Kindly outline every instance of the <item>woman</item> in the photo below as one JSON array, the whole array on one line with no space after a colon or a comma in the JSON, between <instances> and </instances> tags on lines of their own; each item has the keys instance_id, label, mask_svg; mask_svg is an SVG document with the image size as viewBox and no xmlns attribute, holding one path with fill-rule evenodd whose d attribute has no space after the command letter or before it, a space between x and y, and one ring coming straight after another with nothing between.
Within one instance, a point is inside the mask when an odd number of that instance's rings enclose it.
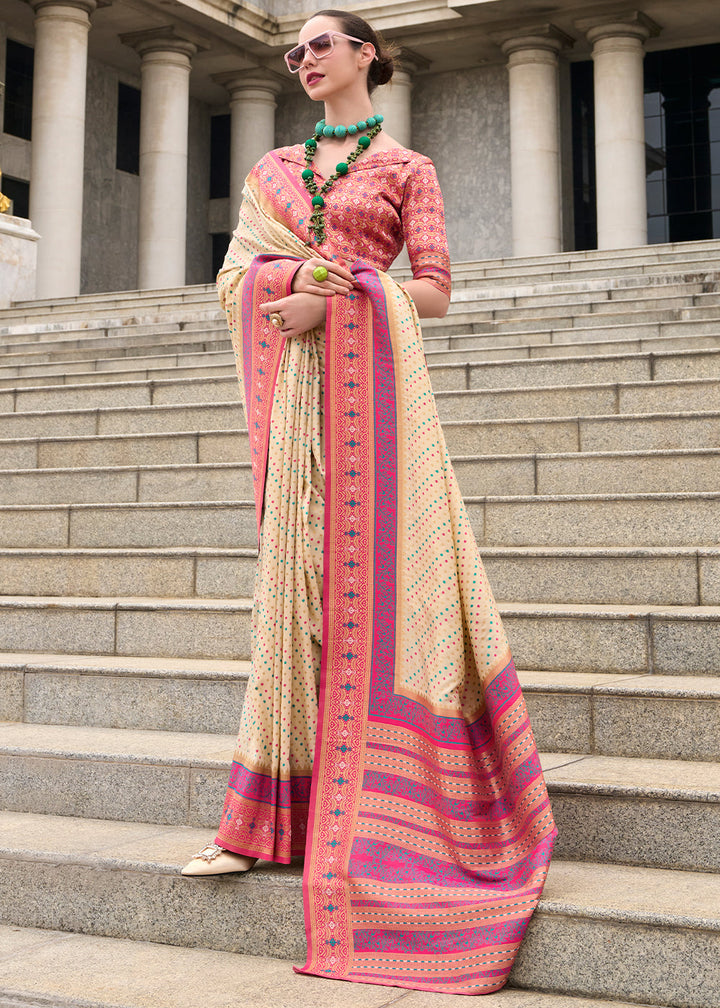
<instances>
[{"instance_id":1,"label":"woman","mask_svg":"<svg viewBox=\"0 0 720 1008\"><path fill-rule=\"evenodd\" d=\"M249 870L257 857L283 862L303 853L308 960L302 972L357 981L457 993L483 993L502 987L544 882L555 830L531 730L506 641L444 444L424 359L418 317L443 317L449 304L449 263L440 190L430 159L405 149L381 130L369 93L392 76L392 55L363 20L346 12L324 11L307 21L286 61L312 99L324 102L325 117L307 143L270 152L248 175L238 226L218 279L245 394L261 546L253 615L252 672L217 842L196 855L183 872L196 875ZM406 241L414 277L401 288L385 272Z\"/></svg>"}]
</instances>

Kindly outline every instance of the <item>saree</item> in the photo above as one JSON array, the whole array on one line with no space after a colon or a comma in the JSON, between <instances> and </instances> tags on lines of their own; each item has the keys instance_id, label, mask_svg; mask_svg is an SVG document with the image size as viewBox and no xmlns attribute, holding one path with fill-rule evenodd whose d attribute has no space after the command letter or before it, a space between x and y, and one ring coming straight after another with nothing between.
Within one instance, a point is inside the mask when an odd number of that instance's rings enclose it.
<instances>
[{"instance_id":1,"label":"saree","mask_svg":"<svg viewBox=\"0 0 720 1008\"><path fill-rule=\"evenodd\" d=\"M253 623L251 678L217 843L230 850L283 862L304 853L303 891L308 960L298 972L339 979L461 994L489 993L503 986L543 887L556 832L530 723L505 635L443 439L423 351L421 329L412 299L386 272L359 258L348 264L358 285L349 295L328 298L325 327L285 341L257 306L290 294L294 271L317 252L286 224L304 194L290 167L271 153L248 178L237 228L217 283L227 315L248 422L260 551Z\"/></svg>"}]
</instances>

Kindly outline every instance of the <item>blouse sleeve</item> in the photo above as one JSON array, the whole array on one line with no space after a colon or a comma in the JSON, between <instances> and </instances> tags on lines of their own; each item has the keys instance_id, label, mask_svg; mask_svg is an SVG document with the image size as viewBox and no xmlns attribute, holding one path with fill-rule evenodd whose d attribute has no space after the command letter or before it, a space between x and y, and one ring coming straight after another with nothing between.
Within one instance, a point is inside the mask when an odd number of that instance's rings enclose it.
<instances>
[{"instance_id":1,"label":"blouse sleeve","mask_svg":"<svg viewBox=\"0 0 720 1008\"><path fill-rule=\"evenodd\" d=\"M451 291L450 262L445 226L443 199L434 165L427 157L414 161L406 182L401 212L402 224L414 279L422 279L431 283L449 296Z\"/></svg>"}]
</instances>

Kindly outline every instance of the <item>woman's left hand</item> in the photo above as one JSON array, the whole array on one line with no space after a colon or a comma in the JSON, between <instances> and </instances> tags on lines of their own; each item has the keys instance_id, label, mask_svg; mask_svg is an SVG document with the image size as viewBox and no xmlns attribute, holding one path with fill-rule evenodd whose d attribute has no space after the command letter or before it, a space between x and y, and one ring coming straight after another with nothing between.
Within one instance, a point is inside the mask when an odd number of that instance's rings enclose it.
<instances>
[{"instance_id":1,"label":"woman's left hand","mask_svg":"<svg viewBox=\"0 0 720 1008\"><path fill-rule=\"evenodd\" d=\"M304 293L294 293L275 301L264 303L258 306L260 311L269 315L276 313L282 317L283 325L277 329L278 333L285 337L296 337L324 323L326 318L327 298L321 295Z\"/></svg>"},{"instance_id":2,"label":"woman's left hand","mask_svg":"<svg viewBox=\"0 0 720 1008\"><path fill-rule=\"evenodd\" d=\"M314 257L302 263L295 273L292 282L292 291L299 293L312 293L326 297L338 294L347 295L357 284L354 276L342 262ZM313 274L317 268L326 270L325 279L318 281Z\"/></svg>"}]
</instances>

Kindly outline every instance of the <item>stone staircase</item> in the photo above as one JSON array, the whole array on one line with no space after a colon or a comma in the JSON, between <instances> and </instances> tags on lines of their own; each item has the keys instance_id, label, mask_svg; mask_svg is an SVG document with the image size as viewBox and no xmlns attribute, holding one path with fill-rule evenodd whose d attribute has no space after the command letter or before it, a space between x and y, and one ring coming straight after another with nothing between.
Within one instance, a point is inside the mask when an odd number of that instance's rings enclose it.
<instances>
[{"instance_id":1,"label":"stone staircase","mask_svg":"<svg viewBox=\"0 0 720 1008\"><path fill-rule=\"evenodd\" d=\"M248 667L255 535L247 441L225 326L211 287L22 303L0 313L0 964L0 1008L87 1006L385 1006L450 1008L448 997L294 977L284 959L304 959L300 866L259 866L247 876L198 881L179 878L178 869L212 835L222 802ZM720 1007L720 241L455 265L453 305L446 319L424 324L428 362L450 451L509 635L539 744L560 836L547 886L501 1003L506 1008L588 1008L600 999L686 1008Z\"/></svg>"}]
</instances>

